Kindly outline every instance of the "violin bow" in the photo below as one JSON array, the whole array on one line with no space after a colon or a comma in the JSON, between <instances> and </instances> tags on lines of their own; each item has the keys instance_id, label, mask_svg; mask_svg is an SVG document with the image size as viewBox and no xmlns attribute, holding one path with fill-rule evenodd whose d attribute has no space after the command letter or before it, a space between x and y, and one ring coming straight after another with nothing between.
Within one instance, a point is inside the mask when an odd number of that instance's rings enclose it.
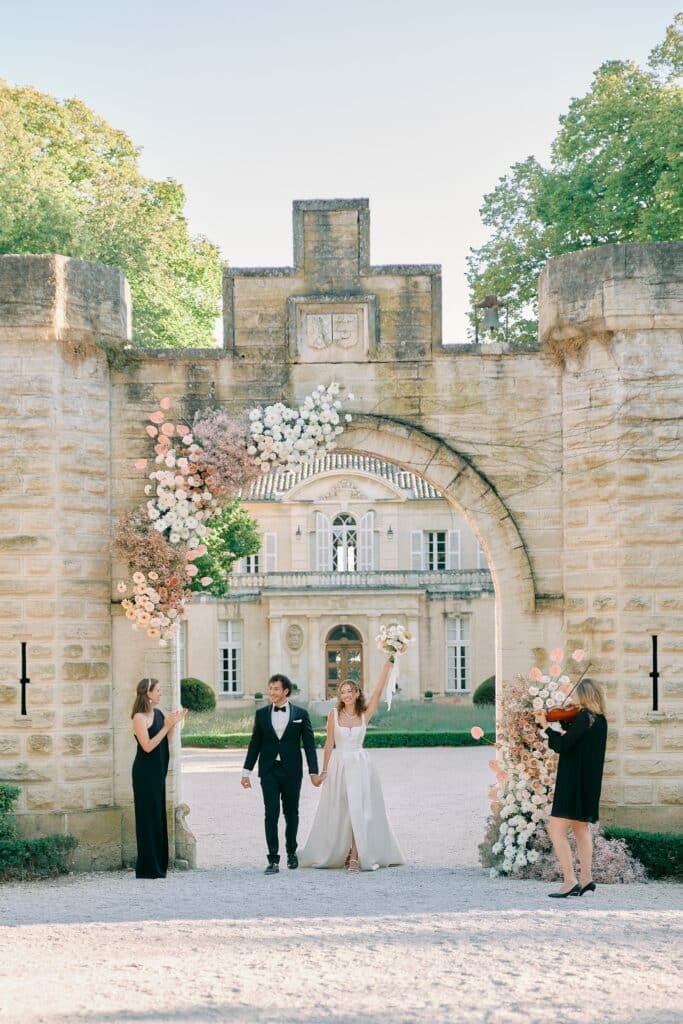
<instances>
[{"instance_id":1,"label":"violin bow","mask_svg":"<svg viewBox=\"0 0 683 1024\"><path fill-rule=\"evenodd\" d=\"M588 663L572 688L566 696L559 707L564 707L570 697L576 689L581 681L583 679L591 665L590 661Z\"/></svg>"}]
</instances>

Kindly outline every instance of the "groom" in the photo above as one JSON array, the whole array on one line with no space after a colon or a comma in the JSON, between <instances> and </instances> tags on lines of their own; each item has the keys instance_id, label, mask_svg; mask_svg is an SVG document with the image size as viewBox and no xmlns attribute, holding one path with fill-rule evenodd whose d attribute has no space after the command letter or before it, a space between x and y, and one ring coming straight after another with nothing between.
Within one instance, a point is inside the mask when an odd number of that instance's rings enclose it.
<instances>
[{"instance_id":1,"label":"groom","mask_svg":"<svg viewBox=\"0 0 683 1024\"><path fill-rule=\"evenodd\" d=\"M269 863L265 871L267 875L279 873L279 848L278 825L281 800L286 824L285 835L288 867L293 870L299 866L296 854L299 817L299 800L303 774L301 752L303 744L312 784L318 786L320 782L313 730L307 710L289 703L292 684L285 675L275 674L269 679L268 690L271 706L261 708L256 712L252 734L244 763L241 785L246 789L251 789L251 773L258 757L260 779L265 808L265 829Z\"/></svg>"}]
</instances>

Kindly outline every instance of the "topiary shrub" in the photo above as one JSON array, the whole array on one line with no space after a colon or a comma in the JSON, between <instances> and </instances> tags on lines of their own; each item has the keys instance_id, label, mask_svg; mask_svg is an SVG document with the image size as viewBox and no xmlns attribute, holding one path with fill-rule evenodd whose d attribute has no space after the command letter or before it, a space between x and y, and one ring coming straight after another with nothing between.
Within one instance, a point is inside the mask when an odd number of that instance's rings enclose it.
<instances>
[{"instance_id":1,"label":"topiary shrub","mask_svg":"<svg viewBox=\"0 0 683 1024\"><path fill-rule=\"evenodd\" d=\"M487 678L475 689L472 699L474 704L495 704L495 675Z\"/></svg>"},{"instance_id":2,"label":"topiary shrub","mask_svg":"<svg viewBox=\"0 0 683 1024\"><path fill-rule=\"evenodd\" d=\"M198 679L190 677L181 680L180 684L181 692L181 705L191 711L201 712L213 710L216 705L216 697L212 688L204 682Z\"/></svg>"}]
</instances>

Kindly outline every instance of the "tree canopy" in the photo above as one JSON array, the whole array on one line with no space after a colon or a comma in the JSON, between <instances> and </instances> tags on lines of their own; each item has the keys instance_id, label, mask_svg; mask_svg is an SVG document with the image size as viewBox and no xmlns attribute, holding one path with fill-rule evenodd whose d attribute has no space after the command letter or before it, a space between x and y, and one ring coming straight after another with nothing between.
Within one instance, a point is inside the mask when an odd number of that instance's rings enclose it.
<instances>
[{"instance_id":1,"label":"tree canopy","mask_svg":"<svg viewBox=\"0 0 683 1024\"><path fill-rule=\"evenodd\" d=\"M536 340L536 293L538 277L546 261L552 256L604 243L668 241L683 238L683 90L679 79L683 68L683 14L678 14L661 44L652 51L645 68L627 61L607 61L595 72L591 88L585 96L572 100L552 146L550 167L543 167L533 155L513 166L484 199L480 212L485 225L491 229L491 237L482 247L472 250L468 260L468 277L473 304L492 294L509 303L511 342Z\"/></svg>"},{"instance_id":2,"label":"tree canopy","mask_svg":"<svg viewBox=\"0 0 683 1024\"><path fill-rule=\"evenodd\" d=\"M199 571L193 582L192 589L217 596L223 596L229 591L227 579L236 560L258 552L261 544L257 523L245 508L241 506L239 499L233 499L215 516L207 523L211 531L206 539L207 553L194 561ZM203 587L200 582L202 578L209 576L212 580L211 586Z\"/></svg>"},{"instance_id":3,"label":"tree canopy","mask_svg":"<svg viewBox=\"0 0 683 1024\"><path fill-rule=\"evenodd\" d=\"M218 249L204 237L191 237L183 211L185 196L182 186L171 178L159 182L141 175L138 151L126 134L113 128L78 99L60 101L33 88L15 88L0 80L0 253L55 253L118 266L130 283L133 302L134 338L138 345L153 347L215 346L214 327L220 311L221 267Z\"/></svg>"}]
</instances>

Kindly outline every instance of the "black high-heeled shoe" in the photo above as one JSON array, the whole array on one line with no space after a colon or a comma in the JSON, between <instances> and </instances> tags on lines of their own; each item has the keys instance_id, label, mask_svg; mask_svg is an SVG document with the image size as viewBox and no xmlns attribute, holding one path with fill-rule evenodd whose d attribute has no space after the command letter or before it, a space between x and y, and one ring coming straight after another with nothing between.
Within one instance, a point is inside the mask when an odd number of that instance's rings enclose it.
<instances>
[{"instance_id":1,"label":"black high-heeled shoe","mask_svg":"<svg viewBox=\"0 0 683 1024\"><path fill-rule=\"evenodd\" d=\"M581 896L588 892L595 892L596 888L596 883L592 880L581 888L579 894Z\"/></svg>"},{"instance_id":2,"label":"black high-heeled shoe","mask_svg":"<svg viewBox=\"0 0 683 1024\"><path fill-rule=\"evenodd\" d=\"M576 896L580 895L582 891L580 886L577 882L571 889L565 892L557 891L547 895L551 898L565 898L571 896Z\"/></svg>"}]
</instances>

